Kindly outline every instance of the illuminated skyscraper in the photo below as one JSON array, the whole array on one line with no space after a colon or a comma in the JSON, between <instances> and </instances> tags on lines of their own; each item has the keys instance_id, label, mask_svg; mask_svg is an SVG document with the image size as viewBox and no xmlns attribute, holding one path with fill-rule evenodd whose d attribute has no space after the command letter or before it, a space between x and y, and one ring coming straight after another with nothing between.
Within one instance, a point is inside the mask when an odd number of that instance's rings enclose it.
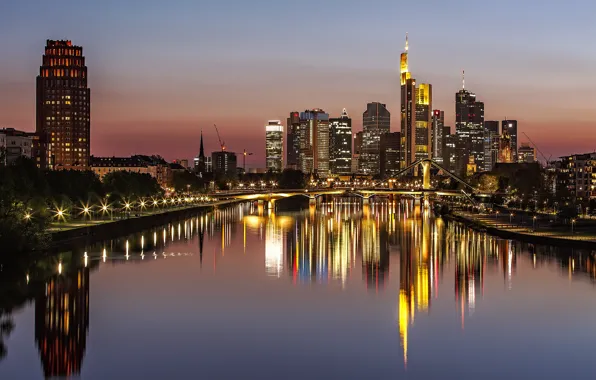
<instances>
[{"instance_id":1,"label":"illuminated skyscraper","mask_svg":"<svg viewBox=\"0 0 596 380\"><path fill-rule=\"evenodd\" d=\"M265 128L266 130L266 170L274 172L281 172L283 168L283 127L279 120L270 120Z\"/></svg>"},{"instance_id":2,"label":"illuminated skyscraper","mask_svg":"<svg viewBox=\"0 0 596 380\"><path fill-rule=\"evenodd\" d=\"M300 147L299 160L299 169L306 173L315 173L324 178L328 177L329 173L329 115L320 109L314 109L305 111L300 113L300 123L298 136Z\"/></svg>"},{"instance_id":3,"label":"illuminated skyscraper","mask_svg":"<svg viewBox=\"0 0 596 380\"><path fill-rule=\"evenodd\" d=\"M490 172L498 161L500 144L499 125L498 121L484 121L484 152L485 164L483 169Z\"/></svg>"},{"instance_id":4,"label":"illuminated skyscraper","mask_svg":"<svg viewBox=\"0 0 596 380\"><path fill-rule=\"evenodd\" d=\"M352 171L352 131L351 120L348 115L345 107L340 118L330 118L330 145L329 149L330 153L330 170L333 175L349 175Z\"/></svg>"},{"instance_id":5,"label":"illuminated skyscraper","mask_svg":"<svg viewBox=\"0 0 596 380\"><path fill-rule=\"evenodd\" d=\"M383 178L395 175L400 169L401 147L401 132L389 132L381 135L380 142L380 173Z\"/></svg>"},{"instance_id":6,"label":"illuminated skyscraper","mask_svg":"<svg viewBox=\"0 0 596 380\"><path fill-rule=\"evenodd\" d=\"M517 127L517 120L502 120L501 125L501 132L504 134L506 131L510 139L510 144L511 156L512 162L517 162L518 156L518 143L517 132L518 134Z\"/></svg>"},{"instance_id":7,"label":"illuminated skyscraper","mask_svg":"<svg viewBox=\"0 0 596 380\"><path fill-rule=\"evenodd\" d=\"M457 173L461 175L465 173L467 164L470 162L469 157L472 157L474 165L478 168L484 168L484 103L476 101L476 94L470 92L465 89L465 82L462 80L462 89L456 93L456 149L456 158L455 169Z\"/></svg>"},{"instance_id":8,"label":"illuminated skyscraper","mask_svg":"<svg viewBox=\"0 0 596 380\"><path fill-rule=\"evenodd\" d=\"M367 108L363 115L363 126L362 149L359 160L359 172L369 175L377 175L380 171L380 135L390 132L390 113L387 109L385 104L374 102L367 104Z\"/></svg>"},{"instance_id":9,"label":"illuminated skyscraper","mask_svg":"<svg viewBox=\"0 0 596 380\"><path fill-rule=\"evenodd\" d=\"M444 163L443 162L443 147L444 143L443 139L444 125L444 111L438 110L434 110L432 114L431 144L432 150L432 159L440 164Z\"/></svg>"},{"instance_id":10,"label":"illuminated skyscraper","mask_svg":"<svg viewBox=\"0 0 596 380\"><path fill-rule=\"evenodd\" d=\"M286 143L286 167L293 169L299 169L298 163L300 151L299 131L300 125L300 113L295 111L290 113L290 117L287 119L286 130L287 128Z\"/></svg>"},{"instance_id":11,"label":"illuminated skyscraper","mask_svg":"<svg viewBox=\"0 0 596 380\"><path fill-rule=\"evenodd\" d=\"M406 33L406 38L405 51L401 54L400 63L401 102L401 131L405 144L402 154L402 167L409 165L415 161L416 143L415 139L416 125L416 84L415 79L411 78L408 65L408 37Z\"/></svg>"},{"instance_id":12,"label":"illuminated skyscraper","mask_svg":"<svg viewBox=\"0 0 596 380\"><path fill-rule=\"evenodd\" d=\"M521 144L518 150L518 162L525 163L532 163L536 162L536 150L527 143L521 143Z\"/></svg>"},{"instance_id":13,"label":"illuminated skyscraper","mask_svg":"<svg viewBox=\"0 0 596 380\"><path fill-rule=\"evenodd\" d=\"M47 40L45 51L37 80L36 113L36 133L40 138L39 153L39 164L42 168L59 169L72 169L83 170L88 168L90 153L90 90L87 84L87 69L82 47L73 45L71 41L62 41Z\"/></svg>"},{"instance_id":14,"label":"illuminated skyscraper","mask_svg":"<svg viewBox=\"0 0 596 380\"><path fill-rule=\"evenodd\" d=\"M414 160L417 160L431 157L432 148L431 146L432 124L432 85L423 83L416 88L416 128L414 138Z\"/></svg>"},{"instance_id":15,"label":"illuminated skyscraper","mask_svg":"<svg viewBox=\"0 0 596 380\"><path fill-rule=\"evenodd\" d=\"M352 173L359 173L360 163L360 156L362 153L362 149L363 131L360 131L356 133L355 132L354 137L353 153L352 164Z\"/></svg>"}]
</instances>

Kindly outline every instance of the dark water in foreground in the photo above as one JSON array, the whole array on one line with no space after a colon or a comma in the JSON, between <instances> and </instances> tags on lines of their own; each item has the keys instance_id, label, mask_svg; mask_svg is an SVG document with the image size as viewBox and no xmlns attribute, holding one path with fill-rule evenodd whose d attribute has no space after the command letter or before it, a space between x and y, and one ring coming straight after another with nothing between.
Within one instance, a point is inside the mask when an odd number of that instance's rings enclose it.
<instances>
[{"instance_id":1,"label":"dark water in foreground","mask_svg":"<svg viewBox=\"0 0 596 380\"><path fill-rule=\"evenodd\" d=\"M596 312L595 263L592 253L526 245L513 241L502 240L435 218L408 202L394 204L385 202L364 206L338 202L300 213L271 215L251 205L237 205L142 233L60 254L54 259L1 268L0 277L0 379L39 379L56 376L77 376L83 379L400 379L551 379L594 378L593 355L596 344Z\"/></svg>"}]
</instances>

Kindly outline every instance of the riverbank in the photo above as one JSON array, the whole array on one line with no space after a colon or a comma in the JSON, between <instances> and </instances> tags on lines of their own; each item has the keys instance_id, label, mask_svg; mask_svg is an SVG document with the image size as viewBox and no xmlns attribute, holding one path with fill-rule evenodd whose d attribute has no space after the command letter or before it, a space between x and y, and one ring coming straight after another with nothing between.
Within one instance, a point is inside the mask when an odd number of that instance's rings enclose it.
<instances>
[{"instance_id":1,"label":"riverbank","mask_svg":"<svg viewBox=\"0 0 596 380\"><path fill-rule=\"evenodd\" d=\"M165 211L161 213L154 213L122 219L106 221L100 223L94 224L83 225L79 227L70 227L66 229L50 231L51 239L51 249L58 249L74 245L89 244L103 240L110 239L144 229L152 228L194 215L211 211L217 207L239 202L236 200L226 200L208 204L195 205L179 209Z\"/></svg>"},{"instance_id":2,"label":"riverbank","mask_svg":"<svg viewBox=\"0 0 596 380\"><path fill-rule=\"evenodd\" d=\"M530 243L535 244L572 247L590 249L596 249L596 234L574 233L570 231L538 229L534 231L530 228L513 224L501 219L496 219L493 216L484 214L473 214L465 212L456 212L456 213L445 216L446 219L461 222L474 229L484 231L496 236L508 239L513 239Z\"/></svg>"}]
</instances>

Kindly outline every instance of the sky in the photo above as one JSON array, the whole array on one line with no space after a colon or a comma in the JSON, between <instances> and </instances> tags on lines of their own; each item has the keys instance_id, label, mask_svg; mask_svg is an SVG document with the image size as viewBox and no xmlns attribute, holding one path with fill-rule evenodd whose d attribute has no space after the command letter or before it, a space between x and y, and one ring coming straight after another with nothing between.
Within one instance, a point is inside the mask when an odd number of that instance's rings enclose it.
<instances>
[{"instance_id":1,"label":"sky","mask_svg":"<svg viewBox=\"0 0 596 380\"><path fill-rule=\"evenodd\" d=\"M265 126L270 119L285 120L291 111L320 108L337 117L345 106L353 121L354 131L360 130L367 101L385 103L392 114L391 131L399 131L399 56L403 50L405 32L409 33L410 70L417 81L433 84L433 108L446 110L446 124L454 126L455 93L461 88L461 70L466 71L466 89L476 93L479 100L485 101L485 120L517 119L521 143L526 132L546 157L596 151L596 142L590 138L596 125L596 75L596 49L592 49L596 26L592 19L596 6L591 0L546 1L534 0L515 1L431 0L420 2L393 0L313 0L291 1L267 0L107 0L88 2L74 1L8 0L0 2L0 127L35 130L35 83L46 39L68 39L83 47L87 62L91 92L91 150L94 155L160 154L168 159L191 158L198 154L200 134L203 129L206 152L220 149L213 126L216 122L229 151L255 153L247 158L247 167L264 167Z\"/></svg>"}]
</instances>

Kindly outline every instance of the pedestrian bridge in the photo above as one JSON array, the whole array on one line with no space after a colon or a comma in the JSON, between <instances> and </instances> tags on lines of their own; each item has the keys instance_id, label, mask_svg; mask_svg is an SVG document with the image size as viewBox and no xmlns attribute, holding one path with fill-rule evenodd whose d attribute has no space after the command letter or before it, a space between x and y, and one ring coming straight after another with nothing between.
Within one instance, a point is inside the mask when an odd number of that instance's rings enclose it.
<instances>
[{"instance_id":1,"label":"pedestrian bridge","mask_svg":"<svg viewBox=\"0 0 596 380\"><path fill-rule=\"evenodd\" d=\"M362 198L364 202L368 202L371 197L380 196L405 196L417 198L428 198L432 196L441 197L463 197L475 203L473 196L488 196L479 191L464 180L444 168L430 159L423 159L415 162L399 172L394 177L379 183L372 183L369 187L338 186L321 188L317 187L302 189L286 189L240 190L224 191L212 194L211 197L222 199L232 199L265 201L269 202L269 208L273 207L276 200L297 196L307 197L313 205L320 196L350 196ZM448 176L463 184L466 190L451 190L433 189L431 181L431 167L435 167ZM382 183L395 184L397 178L415 169L421 167L422 185L418 188L398 188L390 186L381 186Z\"/></svg>"}]
</instances>

